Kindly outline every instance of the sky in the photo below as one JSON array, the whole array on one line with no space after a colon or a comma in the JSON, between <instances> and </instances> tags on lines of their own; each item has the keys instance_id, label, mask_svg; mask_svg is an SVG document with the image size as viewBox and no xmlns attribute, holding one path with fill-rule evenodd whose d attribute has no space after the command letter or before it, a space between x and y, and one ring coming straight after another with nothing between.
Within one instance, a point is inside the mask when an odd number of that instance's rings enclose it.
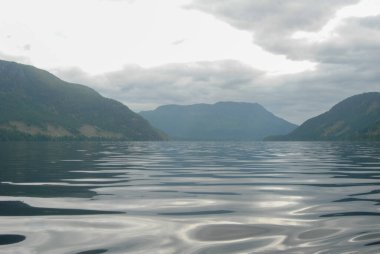
<instances>
[{"instance_id":1,"label":"sky","mask_svg":"<svg viewBox=\"0 0 380 254\"><path fill-rule=\"evenodd\" d=\"M380 7L379 0L168 0L0 0L0 59L33 65L51 72L64 80L90 86L105 96L121 101L136 112L153 109L160 105L176 104L213 103L220 101L234 101L257 102L275 114L297 124L326 111L339 101L353 95L370 91L380 91Z\"/></svg>"}]
</instances>

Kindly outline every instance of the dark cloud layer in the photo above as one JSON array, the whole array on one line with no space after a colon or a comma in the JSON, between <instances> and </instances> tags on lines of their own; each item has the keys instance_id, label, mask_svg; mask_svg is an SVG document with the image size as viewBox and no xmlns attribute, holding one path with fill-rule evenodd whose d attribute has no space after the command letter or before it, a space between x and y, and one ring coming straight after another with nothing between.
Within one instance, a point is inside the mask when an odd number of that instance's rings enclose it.
<instances>
[{"instance_id":1,"label":"dark cloud layer","mask_svg":"<svg viewBox=\"0 0 380 254\"><path fill-rule=\"evenodd\" d=\"M86 84L93 87L106 96L114 98L140 109L164 104L171 104L175 103L182 104L204 102L216 102L223 99L239 100L246 90L251 88L263 86L262 81L264 74L248 66L236 61L219 61L215 62L201 62L182 64L170 64L154 68L147 69L137 66L126 66L121 70L100 75L94 76L90 76L78 69L54 70L52 71L64 80Z\"/></svg>"},{"instance_id":2,"label":"dark cloud layer","mask_svg":"<svg viewBox=\"0 0 380 254\"><path fill-rule=\"evenodd\" d=\"M295 59L301 59L305 57L299 49L299 42L292 39L293 32L302 31L318 31L335 15L336 11L345 6L357 3L360 0L321 0L317 1L313 0L294 0L290 1L276 0L211 0L207 1L199 0L195 0L187 7L199 10L212 14L217 18L221 19L237 28L252 32L255 42L264 48L275 53L285 54L289 57ZM294 54L289 54L291 50Z\"/></svg>"},{"instance_id":3,"label":"dark cloud layer","mask_svg":"<svg viewBox=\"0 0 380 254\"><path fill-rule=\"evenodd\" d=\"M253 32L258 32L269 31L270 33L275 31L279 34L287 34L293 31L302 30L317 30L330 20L337 10L345 6L359 2L356 0L321 0L317 1L311 0L293 0L291 1L277 0L212 0L205 1L201 0L194 0L193 3L186 7L193 8L208 12L241 29L249 30Z\"/></svg>"}]
</instances>

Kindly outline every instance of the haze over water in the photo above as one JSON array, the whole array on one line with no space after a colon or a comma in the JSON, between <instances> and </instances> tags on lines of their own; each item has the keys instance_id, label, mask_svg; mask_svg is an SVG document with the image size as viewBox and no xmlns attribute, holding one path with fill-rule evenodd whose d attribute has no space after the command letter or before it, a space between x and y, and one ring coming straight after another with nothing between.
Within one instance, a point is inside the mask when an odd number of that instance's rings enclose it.
<instances>
[{"instance_id":1,"label":"haze over water","mask_svg":"<svg viewBox=\"0 0 380 254\"><path fill-rule=\"evenodd\" d=\"M0 254L37 253L87 254L116 253L323 253L380 253L380 143L316 142L145 142L71 142L67 143L41 142L2 142L0 149Z\"/></svg>"}]
</instances>

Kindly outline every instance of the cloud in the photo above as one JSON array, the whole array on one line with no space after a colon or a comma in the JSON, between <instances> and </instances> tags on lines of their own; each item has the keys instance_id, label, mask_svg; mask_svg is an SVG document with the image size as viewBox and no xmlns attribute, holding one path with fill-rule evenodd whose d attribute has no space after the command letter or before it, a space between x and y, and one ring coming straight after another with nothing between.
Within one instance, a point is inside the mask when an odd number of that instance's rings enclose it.
<instances>
[{"instance_id":1,"label":"cloud","mask_svg":"<svg viewBox=\"0 0 380 254\"><path fill-rule=\"evenodd\" d=\"M360 0L321 0L317 1L311 0L295 0L291 1L271 0L259 0L255 1L247 0L231 0L227 1L213 0L208 1L194 0L187 8L200 10L209 13L239 29L250 31L254 36L255 43L272 52L284 54L295 59L302 58L303 55L289 54L290 50L297 52L298 45L298 41L292 39L292 35L298 31L316 31L322 28L327 22L333 18L337 10L345 6L357 3Z\"/></svg>"},{"instance_id":2,"label":"cloud","mask_svg":"<svg viewBox=\"0 0 380 254\"><path fill-rule=\"evenodd\" d=\"M236 61L221 61L199 62L183 64L171 64L153 68L144 68L137 66L127 66L121 70L96 76L90 76L77 69L56 72L59 76L92 86L106 96L120 100L137 111L154 108L164 104L177 104L208 103L230 100L237 101L258 102L274 113L296 123L300 123L327 110L336 103L352 95L370 91L380 91L380 72L378 71L380 50L380 16L360 18L350 18L335 31L335 36L321 42L314 42L299 49L301 54L306 55L319 63L318 68L314 71L308 71L300 73L276 76L269 76L262 72Z\"/></svg>"},{"instance_id":3,"label":"cloud","mask_svg":"<svg viewBox=\"0 0 380 254\"><path fill-rule=\"evenodd\" d=\"M297 122L316 115L328 110L331 106L344 99L355 94L372 91L380 91L380 72L378 71L380 50L380 15L375 17L351 18L345 21L335 32L335 36L322 42L311 43L309 47L299 48L302 53L320 64L314 72L306 72L295 75L289 75L283 78L275 92L281 95L276 97L272 96L273 100L267 100L268 108ZM298 116L292 116L292 112Z\"/></svg>"},{"instance_id":4,"label":"cloud","mask_svg":"<svg viewBox=\"0 0 380 254\"><path fill-rule=\"evenodd\" d=\"M344 0L334 1L323 0L319 1L306 0L298 1L279 1L275 0L257 1L241 0L223 1L215 0L205 1L195 0L187 8L196 9L211 14L239 29L251 32L255 43L273 53L282 54L291 59L312 61L319 64L314 71L308 71L291 75L283 75L278 78L262 79L263 83L275 88L269 92L255 91L259 94L266 97L257 99L265 106L274 112L297 123L328 110L332 105L349 96L368 91L379 91L380 76L378 71L380 47L380 16L365 17L377 13L369 9L371 1ZM295 34L301 31L307 36L296 38ZM363 13L361 9L366 9Z\"/></svg>"},{"instance_id":5,"label":"cloud","mask_svg":"<svg viewBox=\"0 0 380 254\"><path fill-rule=\"evenodd\" d=\"M12 55L6 54L0 51L0 59L2 60L15 62L25 64L32 64L30 58L26 57L27 56L16 55Z\"/></svg>"},{"instance_id":6,"label":"cloud","mask_svg":"<svg viewBox=\"0 0 380 254\"><path fill-rule=\"evenodd\" d=\"M27 45L24 45L23 49L26 51L30 51L32 47L31 46L30 44L25 44Z\"/></svg>"},{"instance_id":7,"label":"cloud","mask_svg":"<svg viewBox=\"0 0 380 254\"><path fill-rule=\"evenodd\" d=\"M235 101L258 102L276 114L294 122L299 123L309 117L326 110L326 106L332 106L337 98L336 87L345 80L329 81L330 75L325 72L308 72L301 75L292 75L272 77L239 62L235 61L216 61L214 62L198 62L183 64L173 64L152 68L144 68L137 66L126 66L121 70L94 76L89 75L77 68L52 71L57 75L65 80L78 82L92 87L105 96L121 101L136 111L151 109L163 104L179 104L212 103L220 101ZM339 93L342 97L344 93Z\"/></svg>"},{"instance_id":8,"label":"cloud","mask_svg":"<svg viewBox=\"0 0 380 254\"><path fill-rule=\"evenodd\" d=\"M260 0L256 1L246 0L231 0L227 1L213 0L206 1L194 0L192 4L188 5L189 8L194 8L211 13L241 29L256 31L266 30L273 31L279 31L282 33L289 33L289 31L306 30L314 30L318 29L330 19L338 9L344 6L358 2L358 0L334 0L336 1L324 0L317 1L309 0L295 0L291 1L271 0Z\"/></svg>"},{"instance_id":9,"label":"cloud","mask_svg":"<svg viewBox=\"0 0 380 254\"><path fill-rule=\"evenodd\" d=\"M118 38L119 32L108 36L95 29L92 37L81 31L72 43L73 48L67 47L70 38L66 38L54 52L60 52L66 55L79 55L74 49L81 48L80 54L86 61L101 71L90 72L83 62L69 60L63 64L52 65L49 59L50 71L65 80L90 86L104 95L121 101L136 111L151 109L164 104L174 104L211 103L219 101L237 101L258 102L274 113L291 121L298 123L327 110L333 105L346 97L363 92L379 90L380 76L378 69L380 48L380 16L365 17L372 9L360 14L356 5L349 10L343 7L358 3L358 0L323 0L319 1L303 0L286 1L276 0L211 0L207 1L195 0L183 9L177 19L173 22L169 14L178 10L177 6L164 12L166 19L159 15L155 18L163 25L153 27L158 29L149 30L147 26L139 26L139 33L148 35L149 45L154 44L152 48L141 44L141 51L137 51L127 43L133 39L139 47L142 41L132 34L122 33L126 38ZM317 64L315 69L292 74L288 71L286 75L268 75L269 69L281 69L291 64L289 59L310 61ZM161 64L142 65L126 52L136 53L136 59L143 57L147 61L158 54ZM92 38L102 46L107 45L107 51L92 50L84 37ZM26 63L30 62L28 58L9 55L10 50L8 55L0 54L0 58ZM37 46L34 41L21 40L20 46L31 44L30 56L38 55ZM229 50L238 51L241 57L234 60L221 60L221 51L227 56L236 56L236 54L227 54ZM150 15L139 15L145 5L141 5L134 13L142 21ZM260 64L250 65L242 63L247 56ZM163 31L167 31L167 41L161 45L159 39ZM97 37L107 38L121 47L110 45L108 40L98 42ZM136 29L135 22L122 22L123 25L130 24L130 29ZM195 36L180 32L185 28ZM115 13L113 8L118 6L113 3L109 13ZM120 8L120 18L127 16ZM108 29L113 23L107 23L102 25ZM192 57L178 58L182 53ZM265 54L272 54L271 58L260 52L266 50ZM360 1L361 6L371 0ZM159 30L160 27L172 28L168 30ZM162 45L168 46L170 50L165 51ZM261 65L265 65L263 71L258 70ZM235 43L241 39L244 44ZM36 65L37 58L31 58ZM210 57L210 53L214 52L215 57ZM103 12L103 8L99 8L99 13ZM119 67L127 63L136 63L127 65ZM73 21L73 27L78 25Z\"/></svg>"},{"instance_id":10,"label":"cloud","mask_svg":"<svg viewBox=\"0 0 380 254\"><path fill-rule=\"evenodd\" d=\"M249 66L236 61L216 61L212 62L197 62L181 64L170 64L152 68L144 68L134 65L125 66L122 70L106 73L101 75L91 76L77 68L65 69L56 69L52 72L63 79L88 85L101 92L103 95L117 99L127 104L137 110L150 109L154 106L165 104L187 104L203 102L216 102L220 100L239 100L248 88L259 87L263 85L262 80L264 77L264 73L253 69Z\"/></svg>"},{"instance_id":11,"label":"cloud","mask_svg":"<svg viewBox=\"0 0 380 254\"><path fill-rule=\"evenodd\" d=\"M0 50L9 54L22 55L30 57L35 65L45 68L57 68L65 66L77 66L88 72L95 74L116 70L127 64L137 64L147 68L174 63L182 63L202 61L215 61L231 59L238 60L259 69L273 73L293 73L314 68L314 63L306 61L292 61L282 56L272 54L253 44L250 32L239 30L220 20L206 13L195 10L191 10L181 7L191 0L167 0L163 1L147 0L132 1L122 0L74 0L58 1L36 0L32 2L25 0L3 0L7 8L0 9ZM70 13L70 19L67 19L67 13ZM86 19L82 17L86 12Z\"/></svg>"},{"instance_id":12,"label":"cloud","mask_svg":"<svg viewBox=\"0 0 380 254\"><path fill-rule=\"evenodd\" d=\"M336 32L336 36L328 41L314 45L313 49L310 49L312 57L318 61L324 63L338 64L355 66L358 68L374 68L376 63L380 63L378 57L380 49L380 16L374 16L376 17L356 18L352 18L346 21L344 25L339 28Z\"/></svg>"}]
</instances>

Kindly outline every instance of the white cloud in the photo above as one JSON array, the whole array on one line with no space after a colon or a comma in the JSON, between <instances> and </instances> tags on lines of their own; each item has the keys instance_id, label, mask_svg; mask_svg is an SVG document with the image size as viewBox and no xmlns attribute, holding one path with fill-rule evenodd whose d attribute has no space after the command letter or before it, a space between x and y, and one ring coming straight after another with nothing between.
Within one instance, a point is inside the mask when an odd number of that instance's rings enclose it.
<instances>
[{"instance_id":1,"label":"white cloud","mask_svg":"<svg viewBox=\"0 0 380 254\"><path fill-rule=\"evenodd\" d=\"M211 15L195 10L190 10L182 7L189 2L185 0L170 0L160 1L150 0L128 1L80 0L67 0L63 1L55 0L1 0L0 5L0 51L10 55L20 55L30 58L32 63L40 67L48 69L62 67L76 66L90 73L100 73L120 69L127 64L137 64L143 67L153 67L170 63L181 63L201 61L238 60L258 69L266 71L271 74L294 73L312 69L316 66L310 61L291 61L283 55L276 55L265 51L253 43L252 36L249 32L239 30L217 19ZM25 45L30 45L31 50L25 51Z\"/></svg>"}]
</instances>

